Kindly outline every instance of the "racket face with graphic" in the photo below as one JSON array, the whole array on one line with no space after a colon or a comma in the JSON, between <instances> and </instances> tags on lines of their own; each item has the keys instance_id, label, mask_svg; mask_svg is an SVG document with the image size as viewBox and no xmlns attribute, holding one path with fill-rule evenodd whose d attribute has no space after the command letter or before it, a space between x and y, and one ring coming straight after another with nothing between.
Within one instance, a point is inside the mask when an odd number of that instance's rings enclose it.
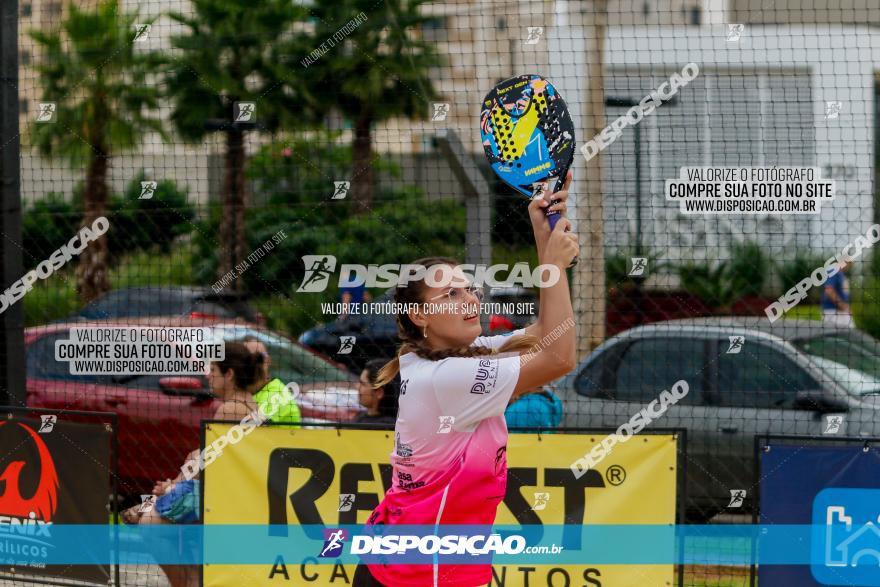
<instances>
[{"instance_id":1,"label":"racket face with graphic","mask_svg":"<svg viewBox=\"0 0 880 587\"><path fill-rule=\"evenodd\" d=\"M575 138L573 124L565 102L553 84L539 75L527 74L508 79L500 83L487 94L482 104L481 121L481 133L483 146L491 167L498 177L528 199L534 197L541 188L540 184L556 179L553 191L559 191L563 186L566 175L574 160ZM558 211L547 215L552 229L559 217Z\"/></svg>"}]
</instances>

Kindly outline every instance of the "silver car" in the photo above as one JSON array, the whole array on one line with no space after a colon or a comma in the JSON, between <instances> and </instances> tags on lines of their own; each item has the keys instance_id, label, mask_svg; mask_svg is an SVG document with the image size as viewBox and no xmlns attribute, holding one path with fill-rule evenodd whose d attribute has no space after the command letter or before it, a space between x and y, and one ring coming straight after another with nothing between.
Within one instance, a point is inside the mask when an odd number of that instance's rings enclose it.
<instances>
[{"instance_id":1,"label":"silver car","mask_svg":"<svg viewBox=\"0 0 880 587\"><path fill-rule=\"evenodd\" d=\"M731 490L747 489L747 498L741 512L750 510L757 490L754 466L754 436L772 435L880 437L880 342L860 331L830 326L817 321L782 320L772 323L762 318L707 318L661 322L630 329L604 342L553 388L565 404L564 426L615 430L681 378L688 382L689 393L649 426L687 429L687 459L685 463L687 491L686 518L702 522L727 507Z\"/></svg>"}]
</instances>

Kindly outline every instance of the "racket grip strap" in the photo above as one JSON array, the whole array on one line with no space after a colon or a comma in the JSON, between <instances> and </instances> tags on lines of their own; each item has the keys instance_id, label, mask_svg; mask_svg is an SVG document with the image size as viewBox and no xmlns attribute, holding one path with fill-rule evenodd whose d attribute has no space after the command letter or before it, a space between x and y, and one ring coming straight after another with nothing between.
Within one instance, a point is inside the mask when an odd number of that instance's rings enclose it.
<instances>
[{"instance_id":1,"label":"racket grip strap","mask_svg":"<svg viewBox=\"0 0 880 587\"><path fill-rule=\"evenodd\" d=\"M547 215L551 231L555 229L556 224L561 217L560 211L555 211L551 212L548 212ZM559 200L552 200L551 205L555 204L559 202Z\"/></svg>"},{"instance_id":2,"label":"racket grip strap","mask_svg":"<svg viewBox=\"0 0 880 587\"><path fill-rule=\"evenodd\" d=\"M555 229L555 225L561 217L561 214L557 211L552 212L548 212L547 215L551 231ZM569 268L577 265L578 261L578 257L574 257L570 265L568 266ZM560 200L551 200L551 205L556 203Z\"/></svg>"}]
</instances>

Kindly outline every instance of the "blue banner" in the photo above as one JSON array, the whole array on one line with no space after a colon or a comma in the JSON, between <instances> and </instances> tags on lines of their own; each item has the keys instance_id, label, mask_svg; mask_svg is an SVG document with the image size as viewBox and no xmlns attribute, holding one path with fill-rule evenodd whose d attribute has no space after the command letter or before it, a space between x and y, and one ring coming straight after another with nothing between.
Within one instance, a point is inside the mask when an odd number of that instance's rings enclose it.
<instances>
[{"instance_id":1,"label":"blue banner","mask_svg":"<svg viewBox=\"0 0 880 587\"><path fill-rule=\"evenodd\" d=\"M810 525L812 529L809 538L803 537L811 553L810 565L770 564L764 551L769 545L762 541L758 546L758 585L770 585L774 587L807 587L827 585L880 586L880 452L876 448L859 446L801 446L770 443L761 454L760 509L760 522L764 528L779 525Z\"/></svg>"},{"instance_id":2,"label":"blue banner","mask_svg":"<svg viewBox=\"0 0 880 587\"><path fill-rule=\"evenodd\" d=\"M657 565L681 563L691 565L750 565L753 551L758 553L758 565L800 565L806 570L815 556L810 548L811 537L825 528L807 525L546 525L539 534L519 525L471 526L387 526L381 535L368 531L363 525L321 526L288 525L281 528L269 525L175 525L169 524L122 526L93 525L9 526L0 519L0 562L17 567L42 568L46 565L88 564L225 564L270 565L279 558L310 560L309 564L355 564L360 560L373 564L430 564L436 556L442 564L545 564L549 557L557 564ZM871 558L852 550L856 560ZM847 542L855 550L857 540Z\"/></svg>"}]
</instances>

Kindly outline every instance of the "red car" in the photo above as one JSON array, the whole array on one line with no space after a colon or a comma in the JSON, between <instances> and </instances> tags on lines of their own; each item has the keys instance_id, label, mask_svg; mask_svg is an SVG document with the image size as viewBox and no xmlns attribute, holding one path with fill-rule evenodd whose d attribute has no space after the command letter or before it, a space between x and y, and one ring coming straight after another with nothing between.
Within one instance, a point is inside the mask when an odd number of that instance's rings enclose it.
<instances>
[{"instance_id":1,"label":"red car","mask_svg":"<svg viewBox=\"0 0 880 587\"><path fill-rule=\"evenodd\" d=\"M356 383L351 374L339 365L285 337L265 328L242 321L210 321L182 318L151 318L59 323L26 329L25 336L27 363L27 406L37 408L113 412L118 415L119 472L119 494L129 498L151 490L155 481L176 476L187 454L199 446L200 420L212 418L220 403L210 392L205 377L158 376L71 375L68 361L55 361L55 341L69 339L69 328L87 325L125 326L206 327L224 341L239 340L246 336L254 336L265 342L272 360L272 375L287 383L296 382L302 390L298 402L304 420L342 422L351 420L359 410Z\"/></svg>"}]
</instances>

